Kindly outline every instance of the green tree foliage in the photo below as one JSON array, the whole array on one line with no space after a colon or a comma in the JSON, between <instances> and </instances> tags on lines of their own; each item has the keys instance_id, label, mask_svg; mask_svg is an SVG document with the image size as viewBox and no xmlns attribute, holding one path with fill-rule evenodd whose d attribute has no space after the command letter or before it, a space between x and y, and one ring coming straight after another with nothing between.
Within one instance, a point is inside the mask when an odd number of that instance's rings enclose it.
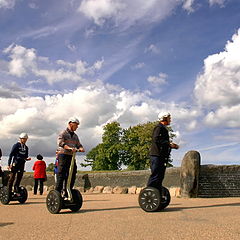
<instances>
[{"instance_id":1,"label":"green tree foliage","mask_svg":"<svg viewBox=\"0 0 240 240\"><path fill-rule=\"evenodd\" d=\"M113 122L104 126L104 132L102 138L102 142L103 143L99 144L88 153L85 160L88 164L82 164L82 166L92 166L92 170L116 170L120 169L121 165L120 158L121 140L120 139L122 130L119 123L117 122Z\"/></svg>"},{"instance_id":2,"label":"green tree foliage","mask_svg":"<svg viewBox=\"0 0 240 240\"><path fill-rule=\"evenodd\" d=\"M144 124L140 124L136 126L127 128L123 131L122 144L123 151L122 156L122 161L124 165L128 167L128 169L133 170L141 170L149 168L149 149L151 145L151 141L152 131L154 127L156 124L156 122L151 122Z\"/></svg>"},{"instance_id":3,"label":"green tree foliage","mask_svg":"<svg viewBox=\"0 0 240 240\"><path fill-rule=\"evenodd\" d=\"M102 143L99 144L94 148L86 154L85 164L80 164L83 166L91 166L93 170L117 170L121 169L121 166L124 165L130 170L139 170L148 169L150 165L149 152L151 145L152 137L152 133L153 129L158 122L150 122L131 127L127 129L121 129L119 122L113 122L108 124L103 128L104 132L102 138ZM173 139L175 136L170 126L169 128L170 139ZM168 167L172 167L172 158L169 159Z\"/></svg>"},{"instance_id":4,"label":"green tree foliage","mask_svg":"<svg viewBox=\"0 0 240 240\"><path fill-rule=\"evenodd\" d=\"M50 163L46 169L47 172L53 172L54 170L54 163Z\"/></svg>"}]
</instances>

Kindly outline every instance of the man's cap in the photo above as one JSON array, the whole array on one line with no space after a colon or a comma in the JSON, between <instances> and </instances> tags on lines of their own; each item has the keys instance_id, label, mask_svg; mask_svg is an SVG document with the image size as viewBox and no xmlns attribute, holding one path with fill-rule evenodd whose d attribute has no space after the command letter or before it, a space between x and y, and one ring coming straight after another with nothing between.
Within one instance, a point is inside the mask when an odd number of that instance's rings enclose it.
<instances>
[{"instance_id":1,"label":"man's cap","mask_svg":"<svg viewBox=\"0 0 240 240\"><path fill-rule=\"evenodd\" d=\"M22 132L19 136L20 139L28 138L28 134L23 132L23 134Z\"/></svg>"},{"instance_id":2,"label":"man's cap","mask_svg":"<svg viewBox=\"0 0 240 240\"><path fill-rule=\"evenodd\" d=\"M70 117L68 121L69 124L70 122L80 124L80 121L75 117Z\"/></svg>"},{"instance_id":3,"label":"man's cap","mask_svg":"<svg viewBox=\"0 0 240 240\"><path fill-rule=\"evenodd\" d=\"M158 120L161 121L162 121L166 118L172 115L168 112L160 112L158 115Z\"/></svg>"}]
</instances>

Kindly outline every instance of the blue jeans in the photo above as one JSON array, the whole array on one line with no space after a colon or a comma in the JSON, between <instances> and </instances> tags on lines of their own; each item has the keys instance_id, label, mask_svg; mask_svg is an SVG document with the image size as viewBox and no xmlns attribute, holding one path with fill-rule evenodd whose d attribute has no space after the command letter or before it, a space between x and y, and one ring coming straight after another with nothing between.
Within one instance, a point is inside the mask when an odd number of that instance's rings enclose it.
<instances>
[{"instance_id":1,"label":"blue jeans","mask_svg":"<svg viewBox=\"0 0 240 240\"><path fill-rule=\"evenodd\" d=\"M164 159L158 156L150 156L151 166L151 174L148 181L147 186L157 188L161 193L162 184L165 174L166 167Z\"/></svg>"}]
</instances>

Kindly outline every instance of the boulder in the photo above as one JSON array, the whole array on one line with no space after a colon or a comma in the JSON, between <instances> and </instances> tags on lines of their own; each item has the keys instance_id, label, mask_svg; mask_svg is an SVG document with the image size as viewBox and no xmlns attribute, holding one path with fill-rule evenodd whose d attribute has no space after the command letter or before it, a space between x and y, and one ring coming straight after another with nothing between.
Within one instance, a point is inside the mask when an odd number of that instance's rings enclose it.
<instances>
[{"instance_id":1,"label":"boulder","mask_svg":"<svg viewBox=\"0 0 240 240\"><path fill-rule=\"evenodd\" d=\"M180 173L180 177L181 195L183 197L190 198L197 197L198 191L199 176L200 168L200 153L196 151L190 151L185 154L185 155L182 161Z\"/></svg>"},{"instance_id":2,"label":"boulder","mask_svg":"<svg viewBox=\"0 0 240 240\"><path fill-rule=\"evenodd\" d=\"M93 193L102 193L102 192L104 188L104 186L96 186L93 191Z\"/></svg>"},{"instance_id":3,"label":"boulder","mask_svg":"<svg viewBox=\"0 0 240 240\"><path fill-rule=\"evenodd\" d=\"M128 192L128 188L124 187L117 186L113 188L113 193L116 194L126 194Z\"/></svg>"},{"instance_id":4,"label":"boulder","mask_svg":"<svg viewBox=\"0 0 240 240\"><path fill-rule=\"evenodd\" d=\"M137 187L135 186L130 187L128 189L128 193L131 194L136 194Z\"/></svg>"},{"instance_id":5,"label":"boulder","mask_svg":"<svg viewBox=\"0 0 240 240\"><path fill-rule=\"evenodd\" d=\"M104 188L102 192L102 193L109 194L113 193L113 188L109 186L108 186L104 187Z\"/></svg>"},{"instance_id":6,"label":"boulder","mask_svg":"<svg viewBox=\"0 0 240 240\"><path fill-rule=\"evenodd\" d=\"M140 193L143 188L144 187L138 187L136 190L136 194L140 194Z\"/></svg>"}]
</instances>

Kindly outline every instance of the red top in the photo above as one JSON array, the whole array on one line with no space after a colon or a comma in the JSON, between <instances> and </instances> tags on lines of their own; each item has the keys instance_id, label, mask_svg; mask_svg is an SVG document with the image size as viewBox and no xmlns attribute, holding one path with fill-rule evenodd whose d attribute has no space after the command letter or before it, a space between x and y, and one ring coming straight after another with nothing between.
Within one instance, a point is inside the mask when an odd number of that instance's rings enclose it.
<instances>
[{"instance_id":1,"label":"red top","mask_svg":"<svg viewBox=\"0 0 240 240\"><path fill-rule=\"evenodd\" d=\"M34 170L34 178L45 178L46 176L46 165L45 161L41 160L37 160L34 164L32 169Z\"/></svg>"}]
</instances>

